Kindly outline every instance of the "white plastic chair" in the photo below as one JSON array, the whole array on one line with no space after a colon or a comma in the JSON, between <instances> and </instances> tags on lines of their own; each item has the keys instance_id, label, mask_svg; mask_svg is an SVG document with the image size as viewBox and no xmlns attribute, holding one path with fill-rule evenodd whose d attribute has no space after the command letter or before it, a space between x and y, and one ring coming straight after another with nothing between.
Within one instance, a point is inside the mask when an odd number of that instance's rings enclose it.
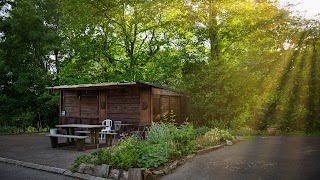
<instances>
[{"instance_id":1,"label":"white plastic chair","mask_svg":"<svg viewBox=\"0 0 320 180\"><path fill-rule=\"evenodd\" d=\"M107 126L105 128L101 130L101 141L105 136L104 132L105 133L110 133L114 130L110 129L112 128L112 120L108 119L107 119L103 121L102 124L103 125Z\"/></svg>"}]
</instances>

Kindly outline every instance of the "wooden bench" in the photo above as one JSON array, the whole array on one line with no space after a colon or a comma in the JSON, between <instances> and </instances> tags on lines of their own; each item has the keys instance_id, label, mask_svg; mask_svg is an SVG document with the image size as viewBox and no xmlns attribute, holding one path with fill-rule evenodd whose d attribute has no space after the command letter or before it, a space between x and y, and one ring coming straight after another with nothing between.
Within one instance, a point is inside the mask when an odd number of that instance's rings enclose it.
<instances>
[{"instance_id":1,"label":"wooden bench","mask_svg":"<svg viewBox=\"0 0 320 180\"><path fill-rule=\"evenodd\" d=\"M107 144L107 146L112 146L112 142L113 136L117 135L119 133L110 133L104 132L100 134L104 134L105 135L105 139Z\"/></svg>"},{"instance_id":2,"label":"wooden bench","mask_svg":"<svg viewBox=\"0 0 320 180\"><path fill-rule=\"evenodd\" d=\"M75 131L75 133L84 134L90 134L90 131L80 130L82 131L78 130L80 131Z\"/></svg>"},{"instance_id":3,"label":"wooden bench","mask_svg":"<svg viewBox=\"0 0 320 180\"><path fill-rule=\"evenodd\" d=\"M104 134L106 136L106 140L107 146L112 146L112 137L115 137L113 136L118 135L118 133L114 133L110 132L111 133L103 132L99 132L99 134ZM80 130L82 131L78 130L80 131L75 131L75 133L80 133L78 134L82 135L90 134L90 131Z\"/></svg>"},{"instance_id":4,"label":"wooden bench","mask_svg":"<svg viewBox=\"0 0 320 180\"><path fill-rule=\"evenodd\" d=\"M58 138L67 138L76 139L77 149L79 151L83 151L84 149L85 139L89 137L90 136L80 136L72 135L56 134L49 134L46 136L50 137L51 147L54 148L58 147Z\"/></svg>"}]
</instances>

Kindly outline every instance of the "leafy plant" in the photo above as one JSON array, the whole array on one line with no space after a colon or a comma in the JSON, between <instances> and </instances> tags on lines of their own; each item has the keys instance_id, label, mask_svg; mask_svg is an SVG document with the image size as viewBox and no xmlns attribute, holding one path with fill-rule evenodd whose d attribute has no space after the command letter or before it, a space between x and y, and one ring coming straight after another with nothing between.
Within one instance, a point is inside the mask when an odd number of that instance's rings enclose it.
<instances>
[{"instance_id":1,"label":"leafy plant","mask_svg":"<svg viewBox=\"0 0 320 180\"><path fill-rule=\"evenodd\" d=\"M195 129L197 136L201 136L205 134L206 133L211 130L211 128L204 126L200 127Z\"/></svg>"},{"instance_id":2,"label":"leafy plant","mask_svg":"<svg viewBox=\"0 0 320 180\"><path fill-rule=\"evenodd\" d=\"M78 169L81 163L82 165L82 163L89 164L93 164L92 161L91 156L86 155L82 155L78 157L76 157L78 158L74 161L70 170L73 172L76 172Z\"/></svg>"},{"instance_id":3,"label":"leafy plant","mask_svg":"<svg viewBox=\"0 0 320 180\"><path fill-rule=\"evenodd\" d=\"M94 164L98 165L105 164L109 164L110 162L111 156L111 152L110 148L106 148L108 149L98 149L98 150L93 152L89 155L84 155L80 156L76 159L72 165L71 170L72 172L76 172L78 169L80 165L80 164L84 163L85 164Z\"/></svg>"},{"instance_id":4,"label":"leafy plant","mask_svg":"<svg viewBox=\"0 0 320 180\"><path fill-rule=\"evenodd\" d=\"M147 135L147 141L151 144L157 144L170 141L172 138L172 131L177 127L175 127L170 123L154 123L148 128Z\"/></svg>"},{"instance_id":5,"label":"leafy plant","mask_svg":"<svg viewBox=\"0 0 320 180\"><path fill-rule=\"evenodd\" d=\"M32 133L33 132L37 132L37 129L35 127L29 126L26 128L26 132Z\"/></svg>"},{"instance_id":6,"label":"leafy plant","mask_svg":"<svg viewBox=\"0 0 320 180\"><path fill-rule=\"evenodd\" d=\"M147 144L146 142L142 142L137 146L136 147L136 165L137 167L150 168L157 167L163 164L168 161L167 152L167 147L165 143L159 144Z\"/></svg>"},{"instance_id":7,"label":"leafy plant","mask_svg":"<svg viewBox=\"0 0 320 180\"><path fill-rule=\"evenodd\" d=\"M215 128L209 131L204 135L200 137L196 138L195 142L197 143L198 148L202 148L206 147L220 144L225 141L228 140L234 141L235 139L228 131L224 130L220 130L217 128Z\"/></svg>"},{"instance_id":8,"label":"leafy plant","mask_svg":"<svg viewBox=\"0 0 320 180\"><path fill-rule=\"evenodd\" d=\"M148 143L153 144L160 144L165 143L167 148L168 156L172 158L177 158L184 155L194 152L196 146L193 141L196 136L196 133L194 129L192 124L188 123L185 123L177 127L171 122L175 122L174 121L168 120L167 122L155 123L149 128L147 135L147 139Z\"/></svg>"},{"instance_id":9,"label":"leafy plant","mask_svg":"<svg viewBox=\"0 0 320 180\"><path fill-rule=\"evenodd\" d=\"M24 130L15 126L3 126L1 127L0 125L0 134L12 134L24 132L22 131Z\"/></svg>"},{"instance_id":10,"label":"leafy plant","mask_svg":"<svg viewBox=\"0 0 320 180\"><path fill-rule=\"evenodd\" d=\"M39 130L39 132L47 132L51 129L48 127L40 127Z\"/></svg>"},{"instance_id":11,"label":"leafy plant","mask_svg":"<svg viewBox=\"0 0 320 180\"><path fill-rule=\"evenodd\" d=\"M114 149L113 150L111 156L111 164L113 167L120 168L126 170L136 165L136 146L140 140L135 136L130 136L126 138L125 139L125 140L119 143L117 147Z\"/></svg>"},{"instance_id":12,"label":"leafy plant","mask_svg":"<svg viewBox=\"0 0 320 180\"><path fill-rule=\"evenodd\" d=\"M91 160L93 163L94 164L98 165L105 164L109 164L111 161L111 149L109 148L105 149L99 149L96 151L92 153L91 154Z\"/></svg>"}]
</instances>

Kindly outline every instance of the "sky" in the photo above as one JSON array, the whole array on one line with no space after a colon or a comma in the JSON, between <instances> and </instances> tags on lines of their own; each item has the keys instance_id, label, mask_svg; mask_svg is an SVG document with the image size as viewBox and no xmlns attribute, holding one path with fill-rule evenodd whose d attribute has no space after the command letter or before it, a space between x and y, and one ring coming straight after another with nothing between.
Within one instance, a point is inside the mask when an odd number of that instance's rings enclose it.
<instances>
[{"instance_id":1,"label":"sky","mask_svg":"<svg viewBox=\"0 0 320 180\"><path fill-rule=\"evenodd\" d=\"M302 12L306 18L311 19L315 19L317 14L320 13L320 0L280 0L278 1L282 4L285 4L289 2L290 3L295 4L299 4L292 10ZM319 17L318 18L319 20Z\"/></svg>"}]
</instances>

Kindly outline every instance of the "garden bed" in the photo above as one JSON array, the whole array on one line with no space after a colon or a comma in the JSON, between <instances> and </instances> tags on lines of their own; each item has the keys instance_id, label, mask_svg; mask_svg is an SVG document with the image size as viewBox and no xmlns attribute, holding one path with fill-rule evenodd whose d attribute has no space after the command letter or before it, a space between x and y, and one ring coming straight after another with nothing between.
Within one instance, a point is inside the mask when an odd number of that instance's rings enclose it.
<instances>
[{"instance_id":1,"label":"garden bed","mask_svg":"<svg viewBox=\"0 0 320 180\"><path fill-rule=\"evenodd\" d=\"M151 126L148 131L147 138L143 140L136 136L129 136L122 140L118 145L111 148L100 149L88 155L78 157L74 163L71 170L102 177L106 177L114 179L150 179L158 177L168 173L191 159L198 154L203 154L223 147L226 141L229 146L235 138L228 132L223 130L206 128L201 128L195 129L192 124L186 123L177 127L172 123L158 123ZM104 170L98 170L102 168L103 166Z\"/></svg>"},{"instance_id":2,"label":"garden bed","mask_svg":"<svg viewBox=\"0 0 320 180\"><path fill-rule=\"evenodd\" d=\"M199 150L194 154L191 154L177 160L172 161L168 162L163 165L156 168L151 168L147 169L143 168L130 168L126 171L121 169L113 169L111 165L102 164L102 165L85 164L81 164L77 172L81 173L88 174L95 176L108 178L113 179L120 179L124 180L131 179L137 180L148 179L155 179L164 175L168 174L172 171L176 169L178 167L188 162L192 161L193 158L197 155L201 155L224 147L226 145L222 144L220 145L214 146Z\"/></svg>"}]
</instances>

